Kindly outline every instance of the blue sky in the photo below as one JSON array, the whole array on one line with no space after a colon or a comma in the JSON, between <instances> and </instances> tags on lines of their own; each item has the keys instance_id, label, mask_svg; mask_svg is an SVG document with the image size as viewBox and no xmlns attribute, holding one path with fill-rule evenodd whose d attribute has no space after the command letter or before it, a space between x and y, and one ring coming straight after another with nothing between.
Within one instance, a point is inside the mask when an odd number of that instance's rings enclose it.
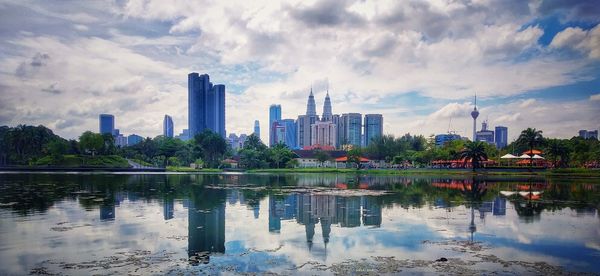
<instances>
[{"instance_id":1,"label":"blue sky","mask_svg":"<svg viewBox=\"0 0 600 276\"><path fill-rule=\"evenodd\" d=\"M478 123L487 118L490 126L508 125L510 139L527 126L542 129L546 136L569 138L580 129L598 129L600 110L600 6L593 1L546 0L518 1L473 0L469 1L338 1L324 0L302 1L172 1L130 0L85 2L0 0L0 97L0 125L44 124L66 138L75 138L86 130L98 130L98 113L113 113L116 117L116 126L125 134L135 133L152 137L160 134L164 114L173 115L176 133L187 127L187 72L209 73L212 81L227 85L227 132L232 133L250 133L257 118L266 130L269 104L282 104L283 117L294 118L305 112L308 92L313 88L320 113L327 88L331 96L334 113L383 113L384 132L397 135L408 133L428 135L451 131L470 137L473 97L476 93L481 114Z\"/></svg>"}]
</instances>

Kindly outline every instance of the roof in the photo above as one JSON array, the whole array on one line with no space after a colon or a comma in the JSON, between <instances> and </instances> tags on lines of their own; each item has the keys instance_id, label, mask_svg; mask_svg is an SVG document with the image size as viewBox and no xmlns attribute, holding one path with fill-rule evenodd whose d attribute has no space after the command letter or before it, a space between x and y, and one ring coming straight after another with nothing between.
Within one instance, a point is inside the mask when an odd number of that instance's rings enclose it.
<instances>
[{"instance_id":1,"label":"roof","mask_svg":"<svg viewBox=\"0 0 600 276\"><path fill-rule=\"evenodd\" d=\"M347 162L347 156L343 156L343 157L336 158L335 161L338 162ZM369 162L370 160L371 159L363 158L365 157L360 157L360 162Z\"/></svg>"},{"instance_id":2,"label":"roof","mask_svg":"<svg viewBox=\"0 0 600 276\"><path fill-rule=\"evenodd\" d=\"M316 151L312 150L293 150L294 154L299 158L310 159L316 159L315 154ZM346 151L341 151L336 150L332 151L323 151L325 152L332 158L337 158L346 156Z\"/></svg>"}]
</instances>

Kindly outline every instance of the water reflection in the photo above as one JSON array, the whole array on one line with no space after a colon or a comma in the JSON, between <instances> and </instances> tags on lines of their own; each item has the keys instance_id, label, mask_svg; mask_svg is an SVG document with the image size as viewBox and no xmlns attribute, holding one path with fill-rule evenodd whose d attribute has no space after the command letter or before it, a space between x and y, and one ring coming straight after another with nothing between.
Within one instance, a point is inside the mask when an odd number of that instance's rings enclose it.
<instances>
[{"instance_id":1,"label":"water reflection","mask_svg":"<svg viewBox=\"0 0 600 276\"><path fill-rule=\"evenodd\" d=\"M510 251L514 255L537 256L567 267L600 269L593 260L600 254L599 185L597 180L508 177L463 178L459 177L328 175L141 175L115 174L107 175L19 174L0 174L0 234L0 267L11 267L10 272L16 274L26 273L39 262L52 258L53 254L34 252L32 244L52 244L52 251L59 250L67 256L82 255L76 244L94 244L89 248L108 256L117 249L168 249L184 255L191 265L222 264L244 267L244 271L268 271L239 264L245 251L255 259L264 255L284 257L286 265L298 265L311 258L325 262L370 256L391 255L408 258L414 254L433 254L421 245L423 240L438 240L461 239L484 242ZM21 228L36 225L36 220L46 221L33 236ZM360 194L361 190L386 190L389 194L379 195ZM256 253L255 247L265 249L282 248L282 252ZM327 193L341 190L355 191L351 193ZM48 229L59 225L64 232ZM569 233L563 233L565 227L569 227ZM268 268L273 264L262 264Z\"/></svg>"}]
</instances>

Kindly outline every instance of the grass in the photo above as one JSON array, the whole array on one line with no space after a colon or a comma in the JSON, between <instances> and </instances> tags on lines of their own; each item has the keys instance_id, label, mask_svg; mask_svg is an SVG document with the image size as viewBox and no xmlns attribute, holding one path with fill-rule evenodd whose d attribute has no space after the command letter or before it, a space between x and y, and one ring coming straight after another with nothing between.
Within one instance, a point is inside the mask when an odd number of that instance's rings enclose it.
<instances>
[{"instance_id":1,"label":"grass","mask_svg":"<svg viewBox=\"0 0 600 276\"><path fill-rule=\"evenodd\" d=\"M126 168L130 167L126 159L120 156L115 155L101 156L74 155L65 155L61 158L54 158L51 156L46 156L38 160L33 164L36 166L66 167L72 168L81 167L95 167L118 168Z\"/></svg>"},{"instance_id":2,"label":"grass","mask_svg":"<svg viewBox=\"0 0 600 276\"><path fill-rule=\"evenodd\" d=\"M147 162L139 159L131 159L131 161L132 161L139 164L143 166L151 167L154 165L152 164Z\"/></svg>"},{"instance_id":3,"label":"grass","mask_svg":"<svg viewBox=\"0 0 600 276\"><path fill-rule=\"evenodd\" d=\"M208 168L198 169L194 169L189 167L173 166L167 166L166 169L167 171L172 172L222 172L222 170L220 169L212 169Z\"/></svg>"}]
</instances>

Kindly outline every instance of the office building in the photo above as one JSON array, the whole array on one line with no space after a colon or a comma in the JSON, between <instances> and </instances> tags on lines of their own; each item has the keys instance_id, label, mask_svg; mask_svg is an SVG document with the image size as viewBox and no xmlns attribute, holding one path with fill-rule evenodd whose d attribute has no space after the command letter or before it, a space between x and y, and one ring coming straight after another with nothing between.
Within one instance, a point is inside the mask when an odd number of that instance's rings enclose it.
<instances>
[{"instance_id":1,"label":"office building","mask_svg":"<svg viewBox=\"0 0 600 276\"><path fill-rule=\"evenodd\" d=\"M296 149L297 147L296 136L297 132L296 127L296 122L292 119L284 119L280 121L285 128L285 137L284 142L288 147L292 149Z\"/></svg>"},{"instance_id":2,"label":"office building","mask_svg":"<svg viewBox=\"0 0 600 276\"><path fill-rule=\"evenodd\" d=\"M341 116L338 127L342 129L338 132L340 133L339 142L340 146L345 145L352 145L357 147L361 146L362 115L359 113L346 113Z\"/></svg>"},{"instance_id":3,"label":"office building","mask_svg":"<svg viewBox=\"0 0 600 276\"><path fill-rule=\"evenodd\" d=\"M323 110L322 121L331 121L333 116L332 109L332 107L330 97L328 91L327 92L324 103Z\"/></svg>"},{"instance_id":4,"label":"office building","mask_svg":"<svg viewBox=\"0 0 600 276\"><path fill-rule=\"evenodd\" d=\"M272 146L277 143L275 140L275 134L272 130L274 129L273 123L281 121L281 105L275 104L274 104L270 106L269 111L269 145Z\"/></svg>"},{"instance_id":5,"label":"office building","mask_svg":"<svg viewBox=\"0 0 600 276\"><path fill-rule=\"evenodd\" d=\"M116 135L118 136L114 136L115 145L118 147L123 147L128 146L128 138L121 134Z\"/></svg>"},{"instance_id":6,"label":"office building","mask_svg":"<svg viewBox=\"0 0 600 276\"><path fill-rule=\"evenodd\" d=\"M271 141L271 146L273 146L280 143L285 143L285 134L286 130L284 125L282 124L280 120L278 121L274 121L271 126L270 133L271 133L270 137Z\"/></svg>"},{"instance_id":7,"label":"office building","mask_svg":"<svg viewBox=\"0 0 600 276\"><path fill-rule=\"evenodd\" d=\"M365 146L368 146L373 138L380 137L383 135L383 118L382 114L366 114L364 118L364 132Z\"/></svg>"},{"instance_id":8,"label":"office building","mask_svg":"<svg viewBox=\"0 0 600 276\"><path fill-rule=\"evenodd\" d=\"M225 139L225 86L221 84L215 86L210 82L209 75L205 74L201 75L197 73L190 73L188 76L188 121L189 137L193 137L206 129L208 129L220 135Z\"/></svg>"},{"instance_id":9,"label":"office building","mask_svg":"<svg viewBox=\"0 0 600 276\"><path fill-rule=\"evenodd\" d=\"M331 150L335 149L337 138L337 125L329 121L319 121L311 125L311 146L318 145L325 149L331 149Z\"/></svg>"},{"instance_id":10,"label":"office building","mask_svg":"<svg viewBox=\"0 0 600 276\"><path fill-rule=\"evenodd\" d=\"M298 116L297 125L297 139L298 147L302 149L303 148L311 146L311 125L315 123L319 120L318 115L316 115L316 106L313 93L311 88L307 103L307 110L306 115L302 115Z\"/></svg>"},{"instance_id":11,"label":"office building","mask_svg":"<svg viewBox=\"0 0 600 276\"><path fill-rule=\"evenodd\" d=\"M181 133L178 135L174 137L174 138L182 140L182 141L186 141L190 139L189 132L189 130L187 129L183 129Z\"/></svg>"},{"instance_id":12,"label":"office building","mask_svg":"<svg viewBox=\"0 0 600 276\"><path fill-rule=\"evenodd\" d=\"M164 137L173 138L174 136L174 126L173 121L171 116L167 115L164 116L163 125L163 135Z\"/></svg>"},{"instance_id":13,"label":"office building","mask_svg":"<svg viewBox=\"0 0 600 276\"><path fill-rule=\"evenodd\" d=\"M461 136L457 134L449 133L447 134L439 134L435 136L435 141L436 147L441 147L445 145L448 142L456 140L461 140Z\"/></svg>"},{"instance_id":14,"label":"office building","mask_svg":"<svg viewBox=\"0 0 600 276\"><path fill-rule=\"evenodd\" d=\"M590 139L595 138L593 139L598 139L598 130L579 130L579 137L586 139Z\"/></svg>"},{"instance_id":15,"label":"office building","mask_svg":"<svg viewBox=\"0 0 600 276\"><path fill-rule=\"evenodd\" d=\"M253 134L260 139L260 125L258 120L255 120L254 125L254 130Z\"/></svg>"},{"instance_id":16,"label":"office building","mask_svg":"<svg viewBox=\"0 0 600 276\"><path fill-rule=\"evenodd\" d=\"M99 130L100 134L105 134L107 133L113 135L113 134L115 127L115 120L113 115L109 114L100 114L99 117Z\"/></svg>"},{"instance_id":17,"label":"office building","mask_svg":"<svg viewBox=\"0 0 600 276\"><path fill-rule=\"evenodd\" d=\"M143 137L135 134L132 134L127 137L127 142L128 146L132 146L143 141Z\"/></svg>"},{"instance_id":18,"label":"office building","mask_svg":"<svg viewBox=\"0 0 600 276\"><path fill-rule=\"evenodd\" d=\"M504 126L496 126L495 129L495 143L497 148L500 149L505 148L508 144L508 140L507 142L508 136L508 128Z\"/></svg>"},{"instance_id":19,"label":"office building","mask_svg":"<svg viewBox=\"0 0 600 276\"><path fill-rule=\"evenodd\" d=\"M494 143L494 131L490 130L487 129L487 121L484 121L482 124L482 128L481 130L476 132L476 141L482 141L493 145Z\"/></svg>"}]
</instances>

